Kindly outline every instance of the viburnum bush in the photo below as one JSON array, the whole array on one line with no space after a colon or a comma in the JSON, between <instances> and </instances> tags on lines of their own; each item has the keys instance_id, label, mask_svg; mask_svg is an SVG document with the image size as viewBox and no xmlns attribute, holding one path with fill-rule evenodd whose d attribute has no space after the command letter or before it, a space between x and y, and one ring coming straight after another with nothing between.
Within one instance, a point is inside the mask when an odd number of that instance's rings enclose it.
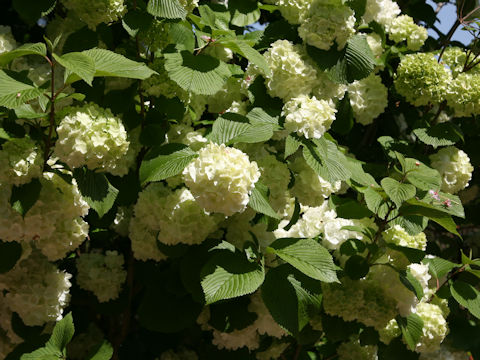
<instances>
[{"instance_id":1,"label":"viburnum bush","mask_svg":"<svg viewBox=\"0 0 480 360\"><path fill-rule=\"evenodd\" d=\"M2 2L0 16L0 359L49 359L268 360L374 360L480 360L480 222L479 177L474 171L480 160L480 30L474 1L458 0L458 19L446 35L436 28L437 15L446 3L382 0L16 0ZM468 46L451 40L457 30L471 33L473 40Z\"/></svg>"}]
</instances>

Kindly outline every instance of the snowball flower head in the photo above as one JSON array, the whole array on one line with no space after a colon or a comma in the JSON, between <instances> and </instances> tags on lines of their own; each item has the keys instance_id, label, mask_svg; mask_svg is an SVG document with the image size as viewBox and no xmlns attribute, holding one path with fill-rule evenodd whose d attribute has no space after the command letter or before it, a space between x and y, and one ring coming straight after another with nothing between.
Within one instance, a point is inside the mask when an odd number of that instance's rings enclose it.
<instances>
[{"instance_id":1,"label":"snowball flower head","mask_svg":"<svg viewBox=\"0 0 480 360\"><path fill-rule=\"evenodd\" d=\"M30 255L27 259L21 261L9 272L0 276L0 290L6 290L5 301L10 310L18 313L26 325L31 326L39 326L51 321L57 321L62 319L63 309L68 305L69 297L69 289L71 285L70 281L71 275L63 271L58 270L55 265L49 263L45 257L39 253L35 252Z\"/></svg>"},{"instance_id":2,"label":"snowball flower head","mask_svg":"<svg viewBox=\"0 0 480 360\"><path fill-rule=\"evenodd\" d=\"M290 100L283 107L282 115L285 116L285 127L289 132L294 132L307 138L321 138L325 132L328 131L332 123L335 119L336 110L332 101L318 100L314 97L310 97L305 95L301 95Z\"/></svg>"},{"instance_id":3,"label":"snowball flower head","mask_svg":"<svg viewBox=\"0 0 480 360\"><path fill-rule=\"evenodd\" d=\"M401 335L401 330L398 325L396 319L391 319L388 323L384 328L379 330L379 340L388 345L393 339Z\"/></svg>"},{"instance_id":4,"label":"snowball flower head","mask_svg":"<svg viewBox=\"0 0 480 360\"><path fill-rule=\"evenodd\" d=\"M98 24L103 23L111 23L120 19L127 10L124 0L61 0L66 8L74 12L81 20L87 24L90 29L95 29Z\"/></svg>"},{"instance_id":5,"label":"snowball flower head","mask_svg":"<svg viewBox=\"0 0 480 360\"><path fill-rule=\"evenodd\" d=\"M403 41L407 41L407 46L409 50L416 51L420 49L423 45L425 41L428 37L427 30L423 27L415 24L412 17L405 15L401 15L396 17L387 28L389 34L389 38L395 42L395 43L399 43Z\"/></svg>"},{"instance_id":6,"label":"snowball flower head","mask_svg":"<svg viewBox=\"0 0 480 360\"><path fill-rule=\"evenodd\" d=\"M57 128L58 138L55 146L54 153L58 158L72 168L76 168L85 165L92 170L99 170L109 172L115 175L124 175L128 170L123 166L117 167L118 163L126 155L129 148L129 143L127 139L127 133L120 119L114 116L110 110L101 108L97 105L92 103L79 107L74 107L66 110L65 114Z\"/></svg>"},{"instance_id":7,"label":"snowball flower head","mask_svg":"<svg viewBox=\"0 0 480 360\"><path fill-rule=\"evenodd\" d=\"M389 0L367 0L366 5L365 12L362 18L364 22L368 24L372 21L374 21L384 26L388 25L399 15L401 11L398 5L395 1Z\"/></svg>"},{"instance_id":8,"label":"snowball flower head","mask_svg":"<svg viewBox=\"0 0 480 360\"><path fill-rule=\"evenodd\" d=\"M468 155L463 151L453 146L451 146L440 149L437 153L430 156L431 164L432 167L439 171L442 178L441 190L453 194L467 187L472 177L473 168L470 162Z\"/></svg>"},{"instance_id":9,"label":"snowball flower head","mask_svg":"<svg viewBox=\"0 0 480 360\"><path fill-rule=\"evenodd\" d=\"M443 316L441 308L436 305L428 303L419 303L416 308L416 312L423 321L423 325L422 334L418 343L417 344L415 351L422 353L429 353L437 351L440 347L440 345L443 341L448 331L447 322Z\"/></svg>"},{"instance_id":10,"label":"snowball flower head","mask_svg":"<svg viewBox=\"0 0 480 360\"><path fill-rule=\"evenodd\" d=\"M309 94L316 84L316 71L314 67L307 62L307 55L300 45L296 45L286 40L278 40L271 45L271 47L263 54L271 70L271 75L266 77L266 83L267 89L270 95L279 97L285 100L304 94Z\"/></svg>"},{"instance_id":11,"label":"snowball flower head","mask_svg":"<svg viewBox=\"0 0 480 360\"><path fill-rule=\"evenodd\" d=\"M426 105L430 103L437 104L444 100L451 80L451 73L441 64L439 64L432 53L417 53L407 55L402 59L398 68L395 81L395 87L398 93L406 98L408 102L416 106Z\"/></svg>"},{"instance_id":12,"label":"snowball flower head","mask_svg":"<svg viewBox=\"0 0 480 360\"><path fill-rule=\"evenodd\" d=\"M17 47L16 42L12 34L10 26L6 26L0 25L0 54L6 52L8 52L13 50Z\"/></svg>"},{"instance_id":13,"label":"snowball flower head","mask_svg":"<svg viewBox=\"0 0 480 360\"><path fill-rule=\"evenodd\" d=\"M371 345L362 346L359 340L350 340L352 341L342 343L337 349L338 359L341 360L378 360L377 353L377 346Z\"/></svg>"},{"instance_id":14,"label":"snowball flower head","mask_svg":"<svg viewBox=\"0 0 480 360\"><path fill-rule=\"evenodd\" d=\"M408 234L400 225L394 225L394 226L384 231L382 235L385 242L404 247L408 247L418 249L424 251L426 248L427 241L426 236L423 232L413 236Z\"/></svg>"},{"instance_id":15,"label":"snowball flower head","mask_svg":"<svg viewBox=\"0 0 480 360\"><path fill-rule=\"evenodd\" d=\"M24 184L29 182L34 178L40 177L42 173L43 161L42 153L34 141L27 137L23 138L13 138L5 142L2 146L0 153L0 183L18 185Z\"/></svg>"},{"instance_id":16,"label":"snowball flower head","mask_svg":"<svg viewBox=\"0 0 480 360\"><path fill-rule=\"evenodd\" d=\"M300 24L308 13L312 0L277 0L273 2L279 7L279 10L283 17L291 24Z\"/></svg>"},{"instance_id":17,"label":"snowball flower head","mask_svg":"<svg viewBox=\"0 0 480 360\"><path fill-rule=\"evenodd\" d=\"M448 93L446 97L448 105L454 110L454 116L457 117L476 115L480 114L480 74L472 73L461 73L451 82Z\"/></svg>"},{"instance_id":18,"label":"snowball flower head","mask_svg":"<svg viewBox=\"0 0 480 360\"><path fill-rule=\"evenodd\" d=\"M104 302L118 298L122 286L126 279L127 274L123 267L124 261L123 256L116 251L106 251L105 255L98 253L81 254L76 261L78 273L76 279L80 288L93 292L100 302Z\"/></svg>"},{"instance_id":19,"label":"snowball flower head","mask_svg":"<svg viewBox=\"0 0 480 360\"><path fill-rule=\"evenodd\" d=\"M183 172L185 184L187 185L197 202L208 212L219 212L229 216L233 215L234 213L244 211L249 201L249 196L261 174L255 161L251 162L246 154L239 150L234 148L228 147L223 144L219 145L210 143L199 151L199 156L188 165Z\"/></svg>"},{"instance_id":20,"label":"snowball flower head","mask_svg":"<svg viewBox=\"0 0 480 360\"><path fill-rule=\"evenodd\" d=\"M299 36L308 44L324 50L329 50L335 41L339 50L343 49L347 41L355 32L354 26L355 20L354 11L340 0L314 0L311 5L307 16L302 22L298 30Z\"/></svg>"},{"instance_id":21,"label":"snowball flower head","mask_svg":"<svg viewBox=\"0 0 480 360\"><path fill-rule=\"evenodd\" d=\"M372 73L367 77L361 80L354 81L353 83L348 86L348 93L356 121L363 125L371 124L375 118L382 114L388 104L388 89L382 84L380 76L376 75Z\"/></svg>"}]
</instances>

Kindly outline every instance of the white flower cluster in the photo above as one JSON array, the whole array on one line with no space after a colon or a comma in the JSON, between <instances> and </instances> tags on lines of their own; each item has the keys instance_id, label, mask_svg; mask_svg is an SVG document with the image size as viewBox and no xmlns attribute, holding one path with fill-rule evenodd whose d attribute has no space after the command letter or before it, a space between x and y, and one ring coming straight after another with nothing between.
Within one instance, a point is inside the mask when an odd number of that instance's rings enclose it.
<instances>
[{"instance_id":1,"label":"white flower cluster","mask_svg":"<svg viewBox=\"0 0 480 360\"><path fill-rule=\"evenodd\" d=\"M348 86L348 92L355 119L359 123L363 125L371 124L375 118L382 114L388 104L388 89L382 84L381 77L372 73L367 77L361 80L354 81L353 83Z\"/></svg>"},{"instance_id":2,"label":"white flower cluster","mask_svg":"<svg viewBox=\"0 0 480 360\"><path fill-rule=\"evenodd\" d=\"M438 63L437 60L432 53L417 53L406 55L401 61L398 67L395 82L395 87L398 93L406 98L408 102L416 106L420 106L430 104L438 104L444 100L448 90L452 77L450 72L443 65Z\"/></svg>"},{"instance_id":3,"label":"white flower cluster","mask_svg":"<svg viewBox=\"0 0 480 360\"><path fill-rule=\"evenodd\" d=\"M448 104L454 111L454 116L457 117L476 115L480 114L480 92L479 88L480 84L480 74L470 73L461 73L451 82L446 98Z\"/></svg>"},{"instance_id":4,"label":"white flower cluster","mask_svg":"<svg viewBox=\"0 0 480 360\"><path fill-rule=\"evenodd\" d=\"M339 100L343 99L344 95L347 90L347 85L335 83L328 76L326 72L321 70L317 69L317 78L312 92L314 96L318 99L329 100L339 99Z\"/></svg>"},{"instance_id":5,"label":"white flower cluster","mask_svg":"<svg viewBox=\"0 0 480 360\"><path fill-rule=\"evenodd\" d=\"M336 110L332 101L321 100L317 100L315 96L311 97L305 95L301 95L286 102L282 111L282 116L285 116L285 129L291 132L295 132L300 135L308 139L311 138L321 138L325 132L329 130L332 123L335 119Z\"/></svg>"},{"instance_id":6,"label":"white flower cluster","mask_svg":"<svg viewBox=\"0 0 480 360\"><path fill-rule=\"evenodd\" d=\"M267 89L270 95L280 97L285 101L302 94L309 94L315 85L316 81L316 71L314 67L307 62L306 53L300 45L295 45L286 40L276 40L267 51L263 54L271 70L271 75L266 77L266 83Z\"/></svg>"},{"instance_id":7,"label":"white flower cluster","mask_svg":"<svg viewBox=\"0 0 480 360\"><path fill-rule=\"evenodd\" d=\"M21 185L29 182L34 178L40 177L42 173L43 161L42 153L35 142L26 136L25 138L12 138L4 143L0 152L0 169L3 169L0 173L0 183L5 184Z\"/></svg>"},{"instance_id":8,"label":"white flower cluster","mask_svg":"<svg viewBox=\"0 0 480 360\"><path fill-rule=\"evenodd\" d=\"M34 252L26 259L19 261L12 270L5 274L0 275L0 289L6 292L4 299L6 306L12 311L17 313L22 319L25 324L29 326L35 326L42 325L50 321L59 321L62 317L63 309L67 306L69 299L69 289L71 285L70 281L71 275L63 271L58 270L55 265L49 263L45 257L38 253Z\"/></svg>"},{"instance_id":9,"label":"white flower cluster","mask_svg":"<svg viewBox=\"0 0 480 360\"><path fill-rule=\"evenodd\" d=\"M440 345L443 341L448 331L447 323L440 307L434 304L426 303L419 303L416 308L416 314L419 315L423 322L422 334L415 350L421 353L431 353L437 351L440 347Z\"/></svg>"},{"instance_id":10,"label":"white flower cluster","mask_svg":"<svg viewBox=\"0 0 480 360\"><path fill-rule=\"evenodd\" d=\"M312 0L276 0L272 2L279 7L279 10L282 15L289 23L294 24L300 24L310 8Z\"/></svg>"},{"instance_id":11,"label":"white flower cluster","mask_svg":"<svg viewBox=\"0 0 480 360\"><path fill-rule=\"evenodd\" d=\"M385 26L389 25L392 21L394 19L399 15L401 11L398 5L395 1L389 0L367 0L365 12L362 18L364 22L368 24L373 21Z\"/></svg>"},{"instance_id":12,"label":"white flower cluster","mask_svg":"<svg viewBox=\"0 0 480 360\"><path fill-rule=\"evenodd\" d=\"M395 43L399 43L403 41L407 41L407 46L409 50L416 51L420 49L423 45L425 41L428 37L427 30L423 27L415 24L412 17L405 15L401 15L392 20L389 26L387 26L387 30L389 34L389 38L395 42Z\"/></svg>"},{"instance_id":13,"label":"white flower cluster","mask_svg":"<svg viewBox=\"0 0 480 360\"><path fill-rule=\"evenodd\" d=\"M208 141L203 135L203 129L196 131L190 126L183 124L176 124L172 125L166 135L166 143L180 143L189 146L192 150L197 151L208 143Z\"/></svg>"},{"instance_id":14,"label":"white flower cluster","mask_svg":"<svg viewBox=\"0 0 480 360\"><path fill-rule=\"evenodd\" d=\"M248 311L257 313L257 319L251 324L241 329L236 329L230 332L222 332L211 327L208 323L210 316L209 308L205 308L203 312L198 317L197 321L201 326L203 330L213 330L213 336L212 343L220 349L235 350L245 347L251 351L257 349L260 345L260 335L267 335L276 338L280 338L288 334L274 321L262 300L259 291L251 296L251 301L248 307Z\"/></svg>"},{"instance_id":15,"label":"white flower cluster","mask_svg":"<svg viewBox=\"0 0 480 360\"><path fill-rule=\"evenodd\" d=\"M372 345L368 345L362 346L359 340L355 340L353 339L348 342L344 342L337 348L338 360L377 360L377 346Z\"/></svg>"},{"instance_id":16,"label":"white flower cluster","mask_svg":"<svg viewBox=\"0 0 480 360\"><path fill-rule=\"evenodd\" d=\"M0 54L6 52L8 52L14 50L17 46L16 41L12 34L10 26L6 26L0 25Z\"/></svg>"},{"instance_id":17,"label":"white flower cluster","mask_svg":"<svg viewBox=\"0 0 480 360\"><path fill-rule=\"evenodd\" d=\"M435 351L436 352L425 353L421 353L419 360L467 360L471 359L470 355L465 352L457 351L452 351L446 347L442 345L439 350Z\"/></svg>"},{"instance_id":18,"label":"white flower cluster","mask_svg":"<svg viewBox=\"0 0 480 360\"><path fill-rule=\"evenodd\" d=\"M40 180L42 187L37 201L26 214L24 218L11 207L9 200L11 193L11 187L0 185L0 224L0 238L6 241L15 241L23 243L33 242L49 260L53 261L63 258L66 254L79 246L85 239L88 233L88 225L81 217L87 214L89 207L79 193L75 180L70 184L58 175L51 173L45 173Z\"/></svg>"},{"instance_id":19,"label":"white flower cluster","mask_svg":"<svg viewBox=\"0 0 480 360\"><path fill-rule=\"evenodd\" d=\"M192 12L198 5L199 0L179 0L179 2L188 12Z\"/></svg>"},{"instance_id":20,"label":"white flower cluster","mask_svg":"<svg viewBox=\"0 0 480 360\"><path fill-rule=\"evenodd\" d=\"M426 235L422 231L418 234L413 236L408 234L400 225L394 225L382 233L382 236L386 243L389 243L400 246L413 248L425 251L427 243Z\"/></svg>"},{"instance_id":21,"label":"white flower cluster","mask_svg":"<svg viewBox=\"0 0 480 360\"><path fill-rule=\"evenodd\" d=\"M341 183L339 180L333 184L330 183L317 174L306 162L302 157L297 157L290 165L290 169L294 172L295 184L291 190L293 195L298 198L299 202L305 205L312 206L317 206L322 204L326 198L328 198L331 194L339 191L341 187Z\"/></svg>"},{"instance_id":22,"label":"white flower cluster","mask_svg":"<svg viewBox=\"0 0 480 360\"><path fill-rule=\"evenodd\" d=\"M339 50L343 49L347 41L355 32L354 26L355 22L354 11L344 4L342 0L313 0L308 12L298 29L299 36L308 44L324 50L329 50L332 45L336 43Z\"/></svg>"},{"instance_id":23,"label":"white flower cluster","mask_svg":"<svg viewBox=\"0 0 480 360\"><path fill-rule=\"evenodd\" d=\"M379 330L379 340L388 345L393 339L400 336L401 334L401 330L398 325L396 319L391 319L388 323L384 328Z\"/></svg>"},{"instance_id":24,"label":"white flower cluster","mask_svg":"<svg viewBox=\"0 0 480 360\"><path fill-rule=\"evenodd\" d=\"M123 256L116 251L106 251L105 255L96 252L81 254L76 261L77 269L78 273L76 279L78 286L83 289L93 292L100 302L104 302L116 299L119 296L122 286L126 279L127 273L123 268L124 262Z\"/></svg>"},{"instance_id":25,"label":"white flower cluster","mask_svg":"<svg viewBox=\"0 0 480 360\"><path fill-rule=\"evenodd\" d=\"M124 0L62 0L62 2L67 9L73 11L81 20L87 24L89 28L94 29L101 23L106 23L108 24L116 21L122 17L127 11L127 7L124 3Z\"/></svg>"},{"instance_id":26,"label":"white flower cluster","mask_svg":"<svg viewBox=\"0 0 480 360\"><path fill-rule=\"evenodd\" d=\"M473 167L467 154L463 151L453 146L449 146L441 149L436 153L430 156L431 165L434 169L438 170L442 178L441 190L453 194L467 187L472 177Z\"/></svg>"},{"instance_id":27,"label":"white flower cluster","mask_svg":"<svg viewBox=\"0 0 480 360\"><path fill-rule=\"evenodd\" d=\"M93 170L99 170L108 172L114 175L125 175L128 170L123 166L118 166L121 161L127 154L129 147L129 142L127 139L127 133L120 119L114 116L110 110L101 108L93 103L79 107L75 107L68 109L57 127L58 139L55 146L54 155L64 162L71 168L77 168L84 165Z\"/></svg>"},{"instance_id":28,"label":"white flower cluster","mask_svg":"<svg viewBox=\"0 0 480 360\"><path fill-rule=\"evenodd\" d=\"M219 145L210 143L199 151L199 156L190 163L183 171L184 179L185 183L192 193L196 201L208 212L219 212L229 216L244 210L249 202L249 196L260 176L256 162L250 162L248 156L238 149L228 147L223 144Z\"/></svg>"}]
</instances>

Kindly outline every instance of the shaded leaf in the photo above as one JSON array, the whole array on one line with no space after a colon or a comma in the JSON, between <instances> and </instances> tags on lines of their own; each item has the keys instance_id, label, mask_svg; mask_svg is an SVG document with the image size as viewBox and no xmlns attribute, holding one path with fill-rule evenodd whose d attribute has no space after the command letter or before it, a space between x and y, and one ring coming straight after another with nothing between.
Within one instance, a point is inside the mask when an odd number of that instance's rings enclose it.
<instances>
[{"instance_id":1,"label":"shaded leaf","mask_svg":"<svg viewBox=\"0 0 480 360\"><path fill-rule=\"evenodd\" d=\"M0 274L6 273L12 269L20 258L22 254L22 247L20 243L16 242L5 242L0 239Z\"/></svg>"},{"instance_id":2,"label":"shaded leaf","mask_svg":"<svg viewBox=\"0 0 480 360\"><path fill-rule=\"evenodd\" d=\"M480 319L480 295L477 289L473 286L463 281L454 281L450 288L451 293L454 298L459 304L463 306L469 310L471 314Z\"/></svg>"},{"instance_id":3,"label":"shaded leaf","mask_svg":"<svg viewBox=\"0 0 480 360\"><path fill-rule=\"evenodd\" d=\"M254 210L258 212L266 215L275 219L280 219L280 217L271 206L268 201L268 198L266 194L268 190L266 187L257 181L253 190L250 195L248 206Z\"/></svg>"},{"instance_id":4,"label":"shaded leaf","mask_svg":"<svg viewBox=\"0 0 480 360\"><path fill-rule=\"evenodd\" d=\"M4 66L16 58L23 56L29 55L33 55L46 56L47 52L46 47L44 43L28 43L24 44L9 52L3 52L0 56L0 66Z\"/></svg>"},{"instance_id":5,"label":"shaded leaf","mask_svg":"<svg viewBox=\"0 0 480 360\"><path fill-rule=\"evenodd\" d=\"M31 207L35 204L39 197L42 186L38 179L33 179L31 182L23 185L17 186L12 187L12 191L10 199L10 203L13 209L23 216L29 211Z\"/></svg>"},{"instance_id":6,"label":"shaded leaf","mask_svg":"<svg viewBox=\"0 0 480 360\"><path fill-rule=\"evenodd\" d=\"M411 313L405 318L398 316L396 318L397 323L400 328L402 332L403 338L406 343L411 350L414 350L422 335L423 321L420 316L414 313Z\"/></svg>"},{"instance_id":7,"label":"shaded leaf","mask_svg":"<svg viewBox=\"0 0 480 360\"><path fill-rule=\"evenodd\" d=\"M302 239L285 238L278 239L271 244L269 248L279 257L303 273L317 280L325 282L338 282L335 265L332 257L326 248L325 248L316 241L312 239Z\"/></svg>"}]
</instances>

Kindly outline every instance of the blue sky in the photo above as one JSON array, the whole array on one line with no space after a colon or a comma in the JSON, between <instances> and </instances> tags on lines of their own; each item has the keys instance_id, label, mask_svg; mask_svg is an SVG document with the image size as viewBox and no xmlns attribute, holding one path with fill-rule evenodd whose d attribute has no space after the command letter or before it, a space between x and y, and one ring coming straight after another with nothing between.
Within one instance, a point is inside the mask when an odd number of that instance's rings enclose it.
<instances>
[{"instance_id":1,"label":"blue sky","mask_svg":"<svg viewBox=\"0 0 480 360\"><path fill-rule=\"evenodd\" d=\"M439 20L435 24L436 27L445 34L446 34L454 23L456 19L456 9L455 5L451 4L447 4L443 6L438 15ZM460 27L454 34L453 39L461 42L465 44L469 44L472 38L468 32L463 30ZM431 5L435 10L436 8L437 4L431 0L427 0L427 4ZM435 31L429 29L429 35L436 38L437 37Z\"/></svg>"}]
</instances>

